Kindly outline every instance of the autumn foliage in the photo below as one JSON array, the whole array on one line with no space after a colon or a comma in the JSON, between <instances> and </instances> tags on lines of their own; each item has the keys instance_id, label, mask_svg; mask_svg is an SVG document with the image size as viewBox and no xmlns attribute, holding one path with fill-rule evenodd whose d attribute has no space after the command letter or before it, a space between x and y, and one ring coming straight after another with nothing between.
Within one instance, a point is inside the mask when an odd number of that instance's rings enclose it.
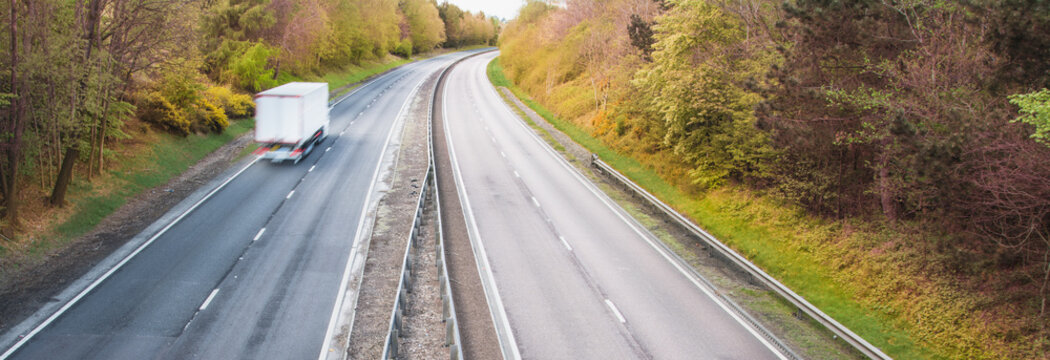
<instances>
[{"instance_id":1,"label":"autumn foliage","mask_svg":"<svg viewBox=\"0 0 1050 360\"><path fill-rule=\"evenodd\" d=\"M986 302L958 312L956 322L974 312L993 321L977 340L931 327L931 321L914 325L918 331L943 332L926 340L940 357L1041 357L1050 349L1050 307L1050 146L1046 141L1050 127L1050 70L1045 56L1050 53L1050 10L1045 2L994 0L961 2L934 0L898 1L839 1L569 0L564 8L530 0L500 37L501 63L515 83L566 119L572 119L609 145L657 170L669 182L697 196L728 184L786 201L825 219L893 229L925 229L890 242L929 257L930 263L916 266L922 275L956 282L947 292L967 291ZM893 316L913 316L904 310Z\"/></svg>"},{"instance_id":2,"label":"autumn foliage","mask_svg":"<svg viewBox=\"0 0 1050 360\"><path fill-rule=\"evenodd\" d=\"M252 115L251 94L297 78L313 77L352 65L385 61L390 54L407 57L443 46L453 47L493 43L499 23L480 13L465 12L450 4L440 6L433 0L13 0L0 3L0 52L0 67L5 75L0 80L0 209L6 222L0 224L0 231L11 237L18 227L20 182L31 178L52 191L48 201L52 206L62 206L77 164L87 164L86 177L102 174L114 156L110 144L135 135L124 132L125 123L136 118L183 137L195 133L222 132L232 118ZM445 35L447 28L455 32L450 38Z\"/></svg>"}]
</instances>

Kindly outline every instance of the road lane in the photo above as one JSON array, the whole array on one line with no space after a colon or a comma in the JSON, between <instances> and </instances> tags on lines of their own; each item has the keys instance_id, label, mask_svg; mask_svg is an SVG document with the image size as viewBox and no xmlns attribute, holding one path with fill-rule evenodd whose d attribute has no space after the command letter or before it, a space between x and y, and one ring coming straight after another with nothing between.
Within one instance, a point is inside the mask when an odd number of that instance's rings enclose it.
<instances>
[{"instance_id":1,"label":"road lane","mask_svg":"<svg viewBox=\"0 0 1050 360\"><path fill-rule=\"evenodd\" d=\"M19 349L11 358L24 359L53 358L101 359L178 358L314 358L320 350L367 193L397 113L413 88L427 76L462 54L452 54L403 66L366 85L332 109L330 138L298 165L256 163L171 228ZM256 241L255 237L264 226L267 230Z\"/></svg>"},{"instance_id":2,"label":"road lane","mask_svg":"<svg viewBox=\"0 0 1050 360\"><path fill-rule=\"evenodd\" d=\"M701 283L664 254L653 238L550 149L506 107L485 76L485 65L497 54L487 54L464 61L451 72L445 90L445 122L463 201L469 205L468 222L476 220L477 238L484 246L516 345L523 358L616 358L696 359L707 358L773 359L781 356L710 295ZM501 318L497 307L494 318Z\"/></svg>"}]
</instances>

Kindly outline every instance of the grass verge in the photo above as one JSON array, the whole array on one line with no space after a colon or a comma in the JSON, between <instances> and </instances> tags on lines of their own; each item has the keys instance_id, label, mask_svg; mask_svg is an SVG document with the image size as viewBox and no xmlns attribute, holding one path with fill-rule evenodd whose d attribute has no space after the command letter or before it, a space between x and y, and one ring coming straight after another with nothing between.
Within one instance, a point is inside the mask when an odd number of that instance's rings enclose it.
<instances>
[{"instance_id":1,"label":"grass verge","mask_svg":"<svg viewBox=\"0 0 1050 360\"><path fill-rule=\"evenodd\" d=\"M329 90L333 92L329 98L334 99L347 93L357 87L361 81L368 78L413 61L413 59L408 59L397 57L389 54L388 57L382 60L366 62L358 65L349 65L343 68L331 71L323 75L303 76L299 76L283 73L278 78L278 82L282 84L297 81L327 82L329 85Z\"/></svg>"},{"instance_id":2,"label":"grass verge","mask_svg":"<svg viewBox=\"0 0 1050 360\"><path fill-rule=\"evenodd\" d=\"M61 246L93 229L101 220L123 205L131 198L145 190L165 184L172 178L182 173L209 154L230 141L252 129L255 123L252 118L231 121L230 125L223 134L191 135L184 138L163 133L153 134L156 138L145 150L129 157L124 158L122 164L111 170L96 185L85 179L78 179L74 182L70 196L73 211L68 218L55 226L51 234L33 244L29 256L41 256L51 249Z\"/></svg>"},{"instance_id":3,"label":"grass verge","mask_svg":"<svg viewBox=\"0 0 1050 360\"><path fill-rule=\"evenodd\" d=\"M801 212L771 199L754 195L746 190L729 186L695 197L690 196L660 177L657 173L634 158L620 154L573 122L560 118L537 102L507 79L497 58L489 64L487 71L493 85L507 87L524 103L556 128L680 212L797 292L819 308L892 356L899 358L928 358L936 356L915 341L916 336L905 323L854 299L855 290L843 284L833 275L843 270L826 261L826 256L835 256L814 246L832 236L841 225L807 217Z\"/></svg>"},{"instance_id":4,"label":"grass verge","mask_svg":"<svg viewBox=\"0 0 1050 360\"><path fill-rule=\"evenodd\" d=\"M119 158L119 164L111 165L103 175L90 180L76 177L70 187L67 208L53 212L44 210L46 219L38 220L36 225L14 249L2 248L0 252L6 263L16 268L40 262L49 252L65 246L71 241L93 229L104 218L122 206L131 198L145 190L164 184L226 143L252 129L254 125L253 119L233 120L223 134L194 135L179 137L150 130L142 131L139 137L125 144L125 149L114 149ZM283 73L277 78L280 83L296 81L328 81L330 89L339 91L339 95L351 91L354 83L414 60L389 56L383 60L345 67L322 75L301 77ZM256 145L251 145L238 154L243 157L253 151Z\"/></svg>"}]
</instances>

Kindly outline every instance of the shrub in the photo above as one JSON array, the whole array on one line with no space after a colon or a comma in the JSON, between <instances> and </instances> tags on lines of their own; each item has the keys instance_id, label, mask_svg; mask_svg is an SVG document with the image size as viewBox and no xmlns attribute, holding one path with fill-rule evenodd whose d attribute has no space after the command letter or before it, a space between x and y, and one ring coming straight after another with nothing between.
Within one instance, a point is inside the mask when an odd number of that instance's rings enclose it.
<instances>
[{"instance_id":1,"label":"shrub","mask_svg":"<svg viewBox=\"0 0 1050 360\"><path fill-rule=\"evenodd\" d=\"M223 109L214 105L206 99L200 99L196 105L195 114L194 129L199 132L213 132L217 134L221 133L230 125L226 114Z\"/></svg>"},{"instance_id":2,"label":"shrub","mask_svg":"<svg viewBox=\"0 0 1050 360\"><path fill-rule=\"evenodd\" d=\"M232 80L245 89L250 91L257 92L277 85L274 69L268 68L269 59L276 56L279 50L269 47L262 43L256 43L248 47L241 53L231 59L228 68L233 78Z\"/></svg>"},{"instance_id":3,"label":"shrub","mask_svg":"<svg viewBox=\"0 0 1050 360\"><path fill-rule=\"evenodd\" d=\"M150 92L141 100L141 104L138 107L138 114L139 118L146 122L154 124L166 130L179 135L184 136L188 135L190 131L190 122L183 111L175 106L162 95L158 92Z\"/></svg>"},{"instance_id":4,"label":"shrub","mask_svg":"<svg viewBox=\"0 0 1050 360\"><path fill-rule=\"evenodd\" d=\"M413 47L411 39L405 39L397 43L396 47L391 51L391 53L402 57L407 58L411 57L412 53L412 47Z\"/></svg>"},{"instance_id":5,"label":"shrub","mask_svg":"<svg viewBox=\"0 0 1050 360\"><path fill-rule=\"evenodd\" d=\"M208 101L223 110L226 116L234 118L248 117L254 115L254 103L251 96L244 94L240 94L234 93L228 86L214 86L209 88L205 91L204 98Z\"/></svg>"}]
</instances>

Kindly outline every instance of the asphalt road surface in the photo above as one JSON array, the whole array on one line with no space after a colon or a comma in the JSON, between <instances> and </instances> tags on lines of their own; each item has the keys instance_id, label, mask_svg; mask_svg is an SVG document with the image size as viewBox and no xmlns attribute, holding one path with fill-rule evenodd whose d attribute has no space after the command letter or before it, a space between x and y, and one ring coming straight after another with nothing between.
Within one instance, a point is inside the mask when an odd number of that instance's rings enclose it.
<instances>
[{"instance_id":1,"label":"asphalt road surface","mask_svg":"<svg viewBox=\"0 0 1050 360\"><path fill-rule=\"evenodd\" d=\"M456 53L406 65L377 78L334 106L330 113L330 137L298 165L256 162L176 224L14 352L12 359L239 359L306 359L319 357L344 275L344 271L382 154L398 114L412 91L428 76L465 53Z\"/></svg>"},{"instance_id":2,"label":"asphalt road surface","mask_svg":"<svg viewBox=\"0 0 1050 360\"><path fill-rule=\"evenodd\" d=\"M450 72L444 92L444 118L454 170L471 235L479 250L482 278L493 281L496 291L489 291L490 305L505 358L554 359L774 359L783 357L708 292L707 288L654 243L658 241L537 137L506 106L486 77L486 64L499 54L491 53L467 59Z\"/></svg>"}]
</instances>

